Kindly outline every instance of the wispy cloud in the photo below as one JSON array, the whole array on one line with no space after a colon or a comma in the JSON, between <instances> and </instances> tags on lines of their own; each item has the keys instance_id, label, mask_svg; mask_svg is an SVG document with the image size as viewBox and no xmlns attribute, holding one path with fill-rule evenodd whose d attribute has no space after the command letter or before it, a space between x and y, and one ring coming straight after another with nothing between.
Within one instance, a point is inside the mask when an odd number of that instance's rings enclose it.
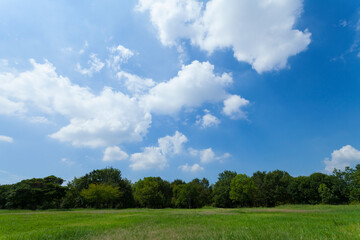
<instances>
[{"instance_id":1,"label":"wispy cloud","mask_svg":"<svg viewBox=\"0 0 360 240\"><path fill-rule=\"evenodd\" d=\"M97 58L96 54L92 53L93 54L90 54L88 62L89 68L85 68L81 67L80 63L77 64L76 69L79 72L84 75L87 75L91 77L94 73L97 73L101 71L105 64L98 58Z\"/></svg>"},{"instance_id":2,"label":"wispy cloud","mask_svg":"<svg viewBox=\"0 0 360 240\"><path fill-rule=\"evenodd\" d=\"M14 142L13 138L12 138L8 136L0 135L0 142L14 143L12 142Z\"/></svg>"}]
</instances>

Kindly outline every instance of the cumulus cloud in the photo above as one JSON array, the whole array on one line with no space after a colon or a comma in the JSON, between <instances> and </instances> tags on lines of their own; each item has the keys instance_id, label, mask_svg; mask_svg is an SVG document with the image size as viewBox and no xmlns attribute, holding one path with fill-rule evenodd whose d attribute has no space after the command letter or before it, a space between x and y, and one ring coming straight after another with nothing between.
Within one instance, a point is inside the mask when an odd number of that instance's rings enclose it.
<instances>
[{"instance_id":1,"label":"cumulus cloud","mask_svg":"<svg viewBox=\"0 0 360 240\"><path fill-rule=\"evenodd\" d=\"M350 145L347 145L342 147L342 148L338 150L334 150L331 155L331 159L327 158L324 160L325 166L326 164L325 171L330 173L335 169L333 168L344 170L346 166L352 167L357 164L360 164L360 151L356 149Z\"/></svg>"},{"instance_id":2,"label":"cumulus cloud","mask_svg":"<svg viewBox=\"0 0 360 240\"><path fill-rule=\"evenodd\" d=\"M229 74L225 73L221 75L216 75L214 72L214 66L207 62L202 63L195 61L190 64L182 67L177 76L169 80L170 81L160 83L150 89L148 94L144 95L140 98L140 102L145 109L154 113L163 114L175 114L184 108L198 107L207 102L213 102L211 103L222 101L227 95L225 88L232 83L232 78Z\"/></svg>"},{"instance_id":3,"label":"cumulus cloud","mask_svg":"<svg viewBox=\"0 0 360 240\"><path fill-rule=\"evenodd\" d=\"M103 161L109 162L116 161L121 161L126 159L129 157L127 153L123 151L118 147L117 146L113 146L111 147L107 147L104 152Z\"/></svg>"},{"instance_id":4,"label":"cumulus cloud","mask_svg":"<svg viewBox=\"0 0 360 240\"><path fill-rule=\"evenodd\" d=\"M134 170L144 170L149 169L156 168L161 170L168 166L168 161L167 156L178 154L182 153L183 144L187 142L188 140L185 135L177 131L173 136L167 136L158 139L158 146L146 147L144 148L143 152L131 154L130 161L133 163L129 166Z\"/></svg>"},{"instance_id":5,"label":"cumulus cloud","mask_svg":"<svg viewBox=\"0 0 360 240\"><path fill-rule=\"evenodd\" d=\"M108 49L110 53L108 58L106 61L108 67L114 69L112 70L117 71L119 70L122 63L126 63L133 55L134 57L134 52L127 48L121 45L117 45L119 46L114 46Z\"/></svg>"},{"instance_id":6,"label":"cumulus cloud","mask_svg":"<svg viewBox=\"0 0 360 240\"><path fill-rule=\"evenodd\" d=\"M0 142L14 143L12 142L14 142L13 138L12 138L8 136L0 135Z\"/></svg>"},{"instance_id":7,"label":"cumulus cloud","mask_svg":"<svg viewBox=\"0 0 360 240\"><path fill-rule=\"evenodd\" d=\"M22 114L26 111L23 103L19 102L15 102L8 99L6 97L0 96L0 114L9 115L17 115ZM1 77L5 77L0 75L0 80L1 82ZM11 75L8 76L11 77Z\"/></svg>"},{"instance_id":8,"label":"cumulus cloud","mask_svg":"<svg viewBox=\"0 0 360 240\"><path fill-rule=\"evenodd\" d=\"M67 77L60 76L56 73L55 68L51 63L47 62L43 64L36 63L35 60L30 60L33 70L16 73L0 73L0 85L1 99L11 99L11 104L14 104L24 111L32 110L34 109L48 115L61 115L70 120L69 124L63 127L58 131L49 136L53 138L65 142L70 142L75 146L84 146L91 147L110 146L118 144L122 142L137 141L141 141L151 123L151 115L140 107L136 100L120 92L115 92L111 89L107 87L98 95L93 94L90 89L73 84Z\"/></svg>"},{"instance_id":9,"label":"cumulus cloud","mask_svg":"<svg viewBox=\"0 0 360 240\"><path fill-rule=\"evenodd\" d=\"M179 166L179 170L180 169L184 172L194 172L192 173L202 171L205 169L198 164L195 164L191 166L190 165L186 163L187 164Z\"/></svg>"},{"instance_id":10,"label":"cumulus cloud","mask_svg":"<svg viewBox=\"0 0 360 240\"><path fill-rule=\"evenodd\" d=\"M144 94L146 92L152 87L156 85L156 84L152 79L148 78L142 78L136 75L132 74L122 71L121 71L117 73L117 75L118 79L122 81L129 92L135 96L139 96Z\"/></svg>"},{"instance_id":11,"label":"cumulus cloud","mask_svg":"<svg viewBox=\"0 0 360 240\"><path fill-rule=\"evenodd\" d=\"M203 116L198 120L197 120L196 124L201 126L201 128L204 128L216 126L220 124L220 120L215 116L211 114L210 113L210 112L206 110L206 114Z\"/></svg>"},{"instance_id":12,"label":"cumulus cloud","mask_svg":"<svg viewBox=\"0 0 360 240\"><path fill-rule=\"evenodd\" d=\"M200 161L203 163L209 163L215 160L215 154L211 148L207 148L209 149L205 149L201 151L200 152Z\"/></svg>"},{"instance_id":13,"label":"cumulus cloud","mask_svg":"<svg viewBox=\"0 0 360 240\"><path fill-rule=\"evenodd\" d=\"M226 153L220 156L216 156L216 155L212 149L213 148L202 149L204 150L198 150L191 148L188 149L188 150L191 156L196 157L200 157L200 162L203 163L210 163L215 161L219 161L221 162L222 160L227 158L231 156L229 153Z\"/></svg>"},{"instance_id":14,"label":"cumulus cloud","mask_svg":"<svg viewBox=\"0 0 360 240\"><path fill-rule=\"evenodd\" d=\"M136 153L132 154L130 159L133 163L129 166L134 170L145 170L149 169L156 168L161 170L168 166L168 161L165 155L162 153L160 148L156 147L145 147L143 151L144 152Z\"/></svg>"},{"instance_id":15,"label":"cumulus cloud","mask_svg":"<svg viewBox=\"0 0 360 240\"><path fill-rule=\"evenodd\" d=\"M247 106L250 102L247 100L237 95L231 95L225 100L224 101L223 114L227 115L228 116L232 119L237 119L246 118L246 113L241 108Z\"/></svg>"},{"instance_id":16,"label":"cumulus cloud","mask_svg":"<svg viewBox=\"0 0 360 240\"><path fill-rule=\"evenodd\" d=\"M88 62L89 68L82 68L79 62L78 65L77 63L76 70L79 72L84 75L87 75L91 77L94 73L100 72L102 68L103 68L105 64L98 58L97 58L96 54L92 53L93 54L90 54Z\"/></svg>"},{"instance_id":17,"label":"cumulus cloud","mask_svg":"<svg viewBox=\"0 0 360 240\"><path fill-rule=\"evenodd\" d=\"M61 115L70 122L49 136L62 142L69 142L76 146L94 147L113 146L125 142L141 141L143 136L147 134L151 124L151 113L173 115L184 109L198 107L206 103L218 103L225 100L225 107L229 95L225 88L233 82L230 74L224 73L219 75L214 73L214 66L207 62L201 63L197 61L183 67L174 78L157 84L150 79L141 79L134 75L120 72L126 78L128 89L135 93L130 96L106 86L99 94L94 94L91 89L74 84L68 78L57 74L54 66L46 60L42 65L34 60L30 60L33 67L31 70L20 72L0 72L0 114L13 115L19 115L26 119L42 123L48 122L46 117ZM203 127L213 125L217 122L212 116L208 115L203 118ZM244 104L237 105L228 111L231 116L242 113L240 109ZM239 97L244 103L249 102ZM34 117L32 113L37 113Z\"/></svg>"},{"instance_id":18,"label":"cumulus cloud","mask_svg":"<svg viewBox=\"0 0 360 240\"><path fill-rule=\"evenodd\" d=\"M239 61L248 62L259 73L271 70L284 68L287 63L287 59L305 50L310 43L311 34L306 30L304 32L293 28L294 24L299 17L302 10L302 0L285 1L281 0L245 0L241 1L235 0L211 0L205 3L195 0L139 0L136 10L143 12L148 11L150 15L150 19L152 23L156 28L158 32L159 38L163 45L171 46L176 45L183 39L189 39L191 43L210 53L217 49L230 48L233 50L235 58Z\"/></svg>"}]
</instances>

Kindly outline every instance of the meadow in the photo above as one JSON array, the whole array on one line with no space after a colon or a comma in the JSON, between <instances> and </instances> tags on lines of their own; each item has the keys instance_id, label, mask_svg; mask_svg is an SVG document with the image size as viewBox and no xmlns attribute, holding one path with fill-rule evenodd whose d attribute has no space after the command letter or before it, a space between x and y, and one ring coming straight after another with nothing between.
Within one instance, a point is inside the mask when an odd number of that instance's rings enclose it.
<instances>
[{"instance_id":1,"label":"meadow","mask_svg":"<svg viewBox=\"0 0 360 240\"><path fill-rule=\"evenodd\" d=\"M215 208L189 209L135 209L113 210L76 209L65 211L53 210L42 211L0 210L0 239L85 239L96 240L119 239L251 239L347 239L360 239L360 205L344 205L340 206L320 205L313 206L309 205L286 205L274 208L245 208L223 209Z\"/></svg>"}]
</instances>

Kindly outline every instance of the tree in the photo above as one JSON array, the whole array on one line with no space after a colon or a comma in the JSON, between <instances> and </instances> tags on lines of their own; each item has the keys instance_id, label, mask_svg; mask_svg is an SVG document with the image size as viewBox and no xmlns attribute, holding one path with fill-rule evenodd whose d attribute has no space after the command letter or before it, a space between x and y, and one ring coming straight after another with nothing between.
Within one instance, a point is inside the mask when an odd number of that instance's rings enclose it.
<instances>
[{"instance_id":1,"label":"tree","mask_svg":"<svg viewBox=\"0 0 360 240\"><path fill-rule=\"evenodd\" d=\"M132 191L132 186L129 180L121 178L121 171L117 169L113 168L106 168L92 171L79 178L75 178L70 182L68 184L68 191L64 200L61 207L67 208L88 207L88 203L81 194L82 190L88 189L91 184L102 184L114 187L118 187L120 192L122 193L114 204L116 208L134 207L134 201Z\"/></svg>"},{"instance_id":2,"label":"tree","mask_svg":"<svg viewBox=\"0 0 360 240\"><path fill-rule=\"evenodd\" d=\"M7 201L7 197L9 189L13 186L11 185L0 185L0 209L4 209L6 207Z\"/></svg>"},{"instance_id":3,"label":"tree","mask_svg":"<svg viewBox=\"0 0 360 240\"><path fill-rule=\"evenodd\" d=\"M214 198L214 204L216 207L227 208L232 207L234 206L229 196L230 189L230 185L232 180L237 174L236 172L230 171L225 171L221 173L220 172L218 179L219 180L215 183L213 195L214 194L213 200Z\"/></svg>"},{"instance_id":4,"label":"tree","mask_svg":"<svg viewBox=\"0 0 360 240\"><path fill-rule=\"evenodd\" d=\"M266 206L265 196L264 181L266 174L266 172L264 171L262 172L258 171L254 173L252 177L251 177L256 186L258 190L256 197L255 195L254 204L256 206Z\"/></svg>"},{"instance_id":5,"label":"tree","mask_svg":"<svg viewBox=\"0 0 360 240\"><path fill-rule=\"evenodd\" d=\"M349 186L350 191L349 198L350 202L355 202L359 203L360 201L360 164L358 164L355 168L350 171L349 178L349 182L350 188Z\"/></svg>"},{"instance_id":6,"label":"tree","mask_svg":"<svg viewBox=\"0 0 360 240\"><path fill-rule=\"evenodd\" d=\"M237 176L232 179L230 186L230 191L229 196L233 203L237 205L242 207L246 206L249 207L254 206L254 201L256 197L258 189L257 188L254 182L251 178L244 174L238 174Z\"/></svg>"},{"instance_id":7,"label":"tree","mask_svg":"<svg viewBox=\"0 0 360 240\"><path fill-rule=\"evenodd\" d=\"M310 183L309 190L311 198L309 201L310 204L318 204L322 202L322 198L318 190L321 184L327 182L327 180L326 180L328 175L321 173L314 173L309 176L309 179Z\"/></svg>"},{"instance_id":8,"label":"tree","mask_svg":"<svg viewBox=\"0 0 360 240\"><path fill-rule=\"evenodd\" d=\"M100 184L90 184L88 188L81 191L80 195L85 198L88 202L96 208L107 207L105 208L113 207L115 206L115 202L123 193L119 191L119 187L114 187L110 185Z\"/></svg>"},{"instance_id":9,"label":"tree","mask_svg":"<svg viewBox=\"0 0 360 240\"><path fill-rule=\"evenodd\" d=\"M211 189L209 186L209 182L205 177L201 180L196 178L190 182L186 184L187 183L178 184L173 187L173 197L172 197L175 207L186 208L199 208L210 204L211 200Z\"/></svg>"},{"instance_id":10,"label":"tree","mask_svg":"<svg viewBox=\"0 0 360 240\"><path fill-rule=\"evenodd\" d=\"M310 189L310 177L300 176L291 179L287 190L291 200L291 203L296 204L311 204L312 195Z\"/></svg>"},{"instance_id":11,"label":"tree","mask_svg":"<svg viewBox=\"0 0 360 240\"><path fill-rule=\"evenodd\" d=\"M264 177L262 189L265 202L265 203L267 207L271 207L282 204L289 203L291 200L287 190L289 184L291 179L291 177L287 172L278 170L274 170L276 171L268 172Z\"/></svg>"},{"instance_id":12,"label":"tree","mask_svg":"<svg viewBox=\"0 0 360 240\"><path fill-rule=\"evenodd\" d=\"M66 191L66 188L61 186L63 179L54 176L50 176L43 179L39 178L28 179L12 185L7 191L6 195L6 208L33 209L40 209L59 208L62 199L65 195Z\"/></svg>"},{"instance_id":13,"label":"tree","mask_svg":"<svg viewBox=\"0 0 360 240\"><path fill-rule=\"evenodd\" d=\"M330 204L334 202L334 199L335 197L330 188L329 188L325 185L327 184L321 183L318 190L321 197L321 202L324 204Z\"/></svg>"},{"instance_id":14,"label":"tree","mask_svg":"<svg viewBox=\"0 0 360 240\"><path fill-rule=\"evenodd\" d=\"M138 206L142 207L153 208L162 208L170 206L171 202L172 193L170 183L161 179L160 177L147 177L141 180L134 184L134 198Z\"/></svg>"}]
</instances>

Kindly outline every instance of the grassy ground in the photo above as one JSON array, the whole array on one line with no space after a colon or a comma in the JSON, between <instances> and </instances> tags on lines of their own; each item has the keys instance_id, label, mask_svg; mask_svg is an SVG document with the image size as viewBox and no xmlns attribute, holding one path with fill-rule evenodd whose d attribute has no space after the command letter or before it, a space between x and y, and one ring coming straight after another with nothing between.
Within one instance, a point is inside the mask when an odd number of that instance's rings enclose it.
<instances>
[{"instance_id":1,"label":"grassy ground","mask_svg":"<svg viewBox=\"0 0 360 240\"><path fill-rule=\"evenodd\" d=\"M110 210L82 210L60 211L0 211L0 239L86 239L97 240L120 239L204 239L208 240L215 239L336 239L347 240L360 239L360 206L302 206L297 205L293 206L283 206L275 208L231 209L216 209L208 208L193 210L167 209L158 210L144 209Z\"/></svg>"}]
</instances>

